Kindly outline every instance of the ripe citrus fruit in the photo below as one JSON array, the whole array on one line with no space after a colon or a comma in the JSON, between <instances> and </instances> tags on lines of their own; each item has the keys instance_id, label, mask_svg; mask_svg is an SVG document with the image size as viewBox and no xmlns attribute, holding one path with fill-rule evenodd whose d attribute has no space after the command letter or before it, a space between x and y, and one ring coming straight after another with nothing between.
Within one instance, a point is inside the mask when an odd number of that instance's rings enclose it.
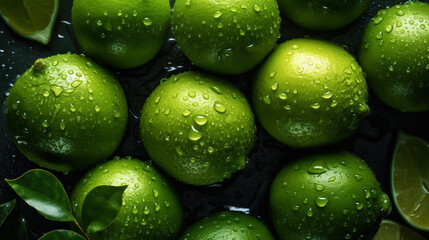
<instances>
[{"instance_id":1,"label":"ripe citrus fruit","mask_svg":"<svg viewBox=\"0 0 429 240\"><path fill-rule=\"evenodd\" d=\"M393 7L379 11L372 21L368 25L364 33L359 55L361 64L368 77L368 82L377 96L384 102L390 106L402 111L417 112L429 110L429 4L421 2L414 2L410 1L402 5L397 5Z\"/></svg>"},{"instance_id":2,"label":"ripe citrus fruit","mask_svg":"<svg viewBox=\"0 0 429 240\"><path fill-rule=\"evenodd\" d=\"M12 1L0 1L0 16L11 29L21 36L33 40L37 41L45 45L50 41L55 21L58 14L59 0L40 0L36 1L32 0L14 0Z\"/></svg>"},{"instance_id":3,"label":"ripe citrus fruit","mask_svg":"<svg viewBox=\"0 0 429 240\"><path fill-rule=\"evenodd\" d=\"M83 225L82 218L82 206L87 195L93 188L104 185L107 186L127 186L122 196L122 205L120 211L111 225L105 230L91 234L91 239L110 240L124 239L129 240L145 239L162 240L174 239L180 229L183 218L183 212L180 200L173 188L161 174L152 166L150 162L143 162L139 160L130 158L121 159L117 157L113 160L102 164L96 167L86 174L76 185L70 197L73 214L81 226Z\"/></svg>"},{"instance_id":4,"label":"ripe citrus fruit","mask_svg":"<svg viewBox=\"0 0 429 240\"><path fill-rule=\"evenodd\" d=\"M279 36L280 18L276 0L241 0L231 1L223 0L219 1L215 0L177 0L174 5L174 9L172 17L172 29L175 37L180 48L187 57L198 66L210 71L223 74L238 74L243 73L251 69L261 62L266 55L273 49Z\"/></svg>"},{"instance_id":5,"label":"ripe citrus fruit","mask_svg":"<svg viewBox=\"0 0 429 240\"><path fill-rule=\"evenodd\" d=\"M223 213L214 214L199 221L187 229L179 240L225 240L229 239L240 240L274 240L273 236L264 224L255 218L238 212L221 212Z\"/></svg>"},{"instance_id":6,"label":"ripe citrus fruit","mask_svg":"<svg viewBox=\"0 0 429 240\"><path fill-rule=\"evenodd\" d=\"M335 143L347 138L359 127L361 120L370 112L366 102L368 95L367 86L361 68L352 56L342 48L331 43L319 40L305 39L294 39L279 45L264 63L254 79L252 96L255 112L263 127L275 138L292 147L309 147L325 145Z\"/></svg>"},{"instance_id":7,"label":"ripe citrus fruit","mask_svg":"<svg viewBox=\"0 0 429 240\"><path fill-rule=\"evenodd\" d=\"M6 118L9 132L19 149L27 158L43 167L59 171L69 171L89 166L110 156L119 144L124 134L128 115L126 99L121 86L111 73L100 67L84 56L72 54L61 54L38 60L18 79L10 91L6 104Z\"/></svg>"},{"instance_id":8,"label":"ripe citrus fruit","mask_svg":"<svg viewBox=\"0 0 429 240\"><path fill-rule=\"evenodd\" d=\"M374 240L428 240L408 227L402 225L390 220L386 220L384 219L380 225L380 227L376 235L373 239Z\"/></svg>"},{"instance_id":9,"label":"ripe citrus fruit","mask_svg":"<svg viewBox=\"0 0 429 240\"><path fill-rule=\"evenodd\" d=\"M394 152L391 171L391 179L393 198L396 208L405 221L406 221L413 227L425 231L429 231L429 220L428 216L429 212L429 146L427 142L420 138L406 135L402 133L399 135Z\"/></svg>"},{"instance_id":10,"label":"ripe citrus fruit","mask_svg":"<svg viewBox=\"0 0 429 240\"><path fill-rule=\"evenodd\" d=\"M171 5L168 0L127 0L126 2L119 0L112 0L108 1L100 0L74 0L72 10L72 22L74 31L77 39L80 45L87 54L101 60L114 68L123 69L136 67L145 63L154 58L163 45L169 31Z\"/></svg>"},{"instance_id":11,"label":"ripe citrus fruit","mask_svg":"<svg viewBox=\"0 0 429 240\"><path fill-rule=\"evenodd\" d=\"M270 206L273 223L281 239L328 239L332 240L355 239L368 240L374 236L382 219L390 210L390 201L387 195L383 193L375 176L363 160L352 154L345 152L335 152L335 153L315 155L303 158L287 165L280 171L273 181L270 194Z\"/></svg>"},{"instance_id":12,"label":"ripe citrus fruit","mask_svg":"<svg viewBox=\"0 0 429 240\"><path fill-rule=\"evenodd\" d=\"M254 144L256 128L252 111L244 95L232 84L216 77L196 72L186 72L164 80L151 94L147 100L141 113L140 129L143 143L150 157L168 173L179 180L189 184L200 185L206 185L222 181L233 173L244 168L246 163L246 159Z\"/></svg>"},{"instance_id":13,"label":"ripe citrus fruit","mask_svg":"<svg viewBox=\"0 0 429 240\"><path fill-rule=\"evenodd\" d=\"M370 1L368 0L290 0L280 0L278 1L280 12L290 19L299 26L312 30L320 31L333 30L344 27L358 18L365 10L368 6Z\"/></svg>"}]
</instances>

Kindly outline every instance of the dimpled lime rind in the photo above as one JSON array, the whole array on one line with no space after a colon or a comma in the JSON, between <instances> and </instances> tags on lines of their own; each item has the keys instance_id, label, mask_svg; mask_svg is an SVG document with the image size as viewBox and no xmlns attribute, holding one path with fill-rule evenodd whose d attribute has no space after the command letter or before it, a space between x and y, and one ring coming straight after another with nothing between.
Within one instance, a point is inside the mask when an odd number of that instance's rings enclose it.
<instances>
[{"instance_id":1,"label":"dimpled lime rind","mask_svg":"<svg viewBox=\"0 0 429 240\"><path fill-rule=\"evenodd\" d=\"M182 205L179 198L172 185L152 166L150 162L143 162L136 159L128 158L122 159L117 157L113 160L107 162L96 167L87 173L76 185L70 197L73 214L82 227L82 208L86 195L94 188L101 185L116 186L121 186L128 185L123 195L123 200L121 209L114 221L106 230L90 234L92 240L136 240L140 239L163 240L174 239L180 230L183 218L183 214Z\"/></svg>"},{"instance_id":2,"label":"dimpled lime rind","mask_svg":"<svg viewBox=\"0 0 429 240\"><path fill-rule=\"evenodd\" d=\"M72 10L72 26L79 44L87 54L102 61L115 68L122 69L126 69L136 67L146 63L155 57L163 45L170 30L170 14L171 8L168 0L129 0L125 2L120 0L111 0L107 1L101 0L74 0Z\"/></svg>"},{"instance_id":3,"label":"dimpled lime rind","mask_svg":"<svg viewBox=\"0 0 429 240\"><path fill-rule=\"evenodd\" d=\"M143 143L151 158L168 173L179 180L189 184L200 185L206 185L222 181L233 173L245 167L247 156L254 145L256 128L252 111L244 95L231 83L213 76L194 72L188 72L173 76L169 79L164 79L148 98L141 113L140 129Z\"/></svg>"},{"instance_id":4,"label":"dimpled lime rind","mask_svg":"<svg viewBox=\"0 0 429 240\"><path fill-rule=\"evenodd\" d=\"M6 120L10 135L20 150L27 158L43 167L59 171L68 171L87 167L110 156L121 142L128 119L128 110L125 96L122 87L112 74L97 65L88 58L81 55L69 54L62 54L39 60L16 81L10 92L6 102Z\"/></svg>"},{"instance_id":5,"label":"dimpled lime rind","mask_svg":"<svg viewBox=\"0 0 429 240\"><path fill-rule=\"evenodd\" d=\"M179 0L175 2L172 18L172 30L175 37L180 48L187 57L198 66L210 71L222 74L238 74L246 72L254 67L263 60L266 55L273 49L279 36L280 18L276 0L240 0L236 1L198 0Z\"/></svg>"},{"instance_id":6,"label":"dimpled lime rind","mask_svg":"<svg viewBox=\"0 0 429 240\"><path fill-rule=\"evenodd\" d=\"M287 165L280 171L273 181L270 194L270 208L273 223L281 239L328 239L332 240L357 239L367 240L372 238L376 233L382 219L390 210L391 204L387 195L383 193L375 176L363 160L352 154L343 151L327 154L315 155L303 158Z\"/></svg>"},{"instance_id":7,"label":"dimpled lime rind","mask_svg":"<svg viewBox=\"0 0 429 240\"><path fill-rule=\"evenodd\" d=\"M429 4L421 2L407 2L406 4L394 6L388 9L380 10L374 18L368 25L364 33L360 51L360 61L364 70L368 76L368 82L375 93L380 99L388 105L401 111L408 112L429 111Z\"/></svg>"},{"instance_id":8,"label":"dimpled lime rind","mask_svg":"<svg viewBox=\"0 0 429 240\"><path fill-rule=\"evenodd\" d=\"M185 231L180 240L224 240L228 239L241 240L273 240L275 239L266 226L261 222L255 218L238 212L223 212L206 217L194 224Z\"/></svg>"},{"instance_id":9,"label":"dimpled lime rind","mask_svg":"<svg viewBox=\"0 0 429 240\"><path fill-rule=\"evenodd\" d=\"M332 144L348 138L360 125L361 121L370 112L367 104L368 92L366 82L360 66L352 56L342 48L331 43L319 40L305 39L294 39L279 45L263 64L254 79L252 95L255 113L262 125L273 137L286 144L293 147L311 147Z\"/></svg>"},{"instance_id":10,"label":"dimpled lime rind","mask_svg":"<svg viewBox=\"0 0 429 240\"><path fill-rule=\"evenodd\" d=\"M365 10L368 7L370 0L280 0L278 1L280 12L298 25L304 28L317 31L326 31L339 29L348 25L358 18Z\"/></svg>"}]
</instances>

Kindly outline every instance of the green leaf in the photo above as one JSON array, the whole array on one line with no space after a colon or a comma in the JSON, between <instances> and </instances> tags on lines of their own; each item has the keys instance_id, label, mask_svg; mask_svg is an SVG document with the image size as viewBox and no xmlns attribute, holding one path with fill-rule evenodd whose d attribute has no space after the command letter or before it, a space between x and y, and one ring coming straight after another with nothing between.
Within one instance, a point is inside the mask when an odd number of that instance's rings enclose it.
<instances>
[{"instance_id":1,"label":"green leaf","mask_svg":"<svg viewBox=\"0 0 429 240\"><path fill-rule=\"evenodd\" d=\"M3 223L12 211L15 205L16 201L14 198L13 200L8 202L1 205L0 206L0 227L1 227Z\"/></svg>"},{"instance_id":2,"label":"green leaf","mask_svg":"<svg viewBox=\"0 0 429 240\"><path fill-rule=\"evenodd\" d=\"M6 179L7 182L24 201L34 208L47 219L55 221L75 221L75 220L71 212L71 208L69 199L65 190L61 183L54 175L47 171L39 169L34 169L25 173L17 179L9 180Z\"/></svg>"},{"instance_id":3,"label":"green leaf","mask_svg":"<svg viewBox=\"0 0 429 240\"><path fill-rule=\"evenodd\" d=\"M14 199L13 201L14 207L12 207L11 211L0 227L0 239L15 240L27 240L28 238L26 222L19 210L18 203L17 205Z\"/></svg>"},{"instance_id":4,"label":"green leaf","mask_svg":"<svg viewBox=\"0 0 429 240\"><path fill-rule=\"evenodd\" d=\"M82 219L84 227L88 233L92 233L102 231L111 225L114 220L118 214L121 208L122 204L122 196L127 186L98 186L91 190L86 197L83 204L82 209Z\"/></svg>"},{"instance_id":5,"label":"green leaf","mask_svg":"<svg viewBox=\"0 0 429 240\"><path fill-rule=\"evenodd\" d=\"M85 238L73 231L68 230L64 230L60 229L61 230L55 230L47 233L40 238L38 239L41 240L85 240Z\"/></svg>"}]
</instances>

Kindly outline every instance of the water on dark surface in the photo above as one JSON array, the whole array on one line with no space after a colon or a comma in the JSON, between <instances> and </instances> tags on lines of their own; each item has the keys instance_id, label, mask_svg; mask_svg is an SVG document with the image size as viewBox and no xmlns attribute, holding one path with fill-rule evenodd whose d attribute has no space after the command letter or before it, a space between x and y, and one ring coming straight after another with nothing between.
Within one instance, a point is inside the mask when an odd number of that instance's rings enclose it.
<instances>
[{"instance_id":1,"label":"water on dark surface","mask_svg":"<svg viewBox=\"0 0 429 240\"><path fill-rule=\"evenodd\" d=\"M235 174L223 183L202 187L197 187L175 182L185 206L185 224L189 225L202 217L212 213L224 210L242 211L261 218L274 232L268 210L268 195L270 184L278 170L285 164L306 154L329 150L343 149L354 153L364 159L375 173L382 186L383 190L391 196L389 177L390 163L398 130L429 140L429 132L426 127L429 120L429 113L402 113L386 106L371 93L369 101L371 113L363 122L358 131L349 139L336 145L321 149L303 150L294 150L275 140L258 124L258 139L245 169ZM15 80L37 59L60 53L72 52L77 54L82 52L75 40L71 24L71 10L72 0L62 0L51 43L46 46L18 37L0 20L0 95L1 108L0 115L0 204L18 197L2 178L16 178L28 170L39 167L28 160L17 150L7 132L4 111L4 103L8 93ZM154 60L137 69L113 72L121 82L127 97L129 109L129 121L128 128L122 143L114 154L120 156L131 156L144 160L149 159L140 140L139 127L139 115L145 100L161 79L185 71L198 69L180 52L171 33L162 50ZM379 0L373 2L364 14L356 21L346 28L336 31L325 33L312 32L298 28L294 24L282 17L281 36L278 43L291 39L305 36L330 40L345 47L352 55L357 56L361 36L366 25L378 10L403 2L398 0ZM27 221L31 238L36 239L48 231L59 228L66 228L67 224L48 221L21 201L22 210ZM243 90L250 101L250 85L254 70L244 75L226 77ZM66 187L67 192L71 192L73 185L85 172L55 173ZM389 218L406 225L394 208ZM429 239L429 233L419 232L421 234Z\"/></svg>"}]
</instances>

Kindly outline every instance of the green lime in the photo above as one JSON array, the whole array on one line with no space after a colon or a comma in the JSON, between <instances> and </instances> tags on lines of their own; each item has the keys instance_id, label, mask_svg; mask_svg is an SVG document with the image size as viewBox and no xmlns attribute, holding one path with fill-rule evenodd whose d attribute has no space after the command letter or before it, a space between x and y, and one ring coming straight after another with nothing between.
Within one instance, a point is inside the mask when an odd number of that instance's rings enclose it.
<instances>
[{"instance_id":1,"label":"green lime","mask_svg":"<svg viewBox=\"0 0 429 240\"><path fill-rule=\"evenodd\" d=\"M366 240L371 239L376 233L382 219L391 209L389 197L380 189L380 185L374 174L364 161L356 156L347 152L340 151L332 153L315 155L303 158L287 165L279 172L272 183L269 201L272 219L275 227L281 239L327 239L331 240L358 239Z\"/></svg>"},{"instance_id":2,"label":"green lime","mask_svg":"<svg viewBox=\"0 0 429 240\"><path fill-rule=\"evenodd\" d=\"M238 0L234 1L220 0L177 0L174 5L174 9L172 17L172 29L177 42L180 48L187 57L198 66L210 71L222 74L239 74L250 70L263 60L266 55L273 49L279 36L280 18L276 0Z\"/></svg>"},{"instance_id":3,"label":"green lime","mask_svg":"<svg viewBox=\"0 0 429 240\"><path fill-rule=\"evenodd\" d=\"M21 36L33 40L37 41L47 46L51 38L54 24L58 14L59 0L40 0L36 1L32 0L15 0L11 1L0 1L0 16L11 29Z\"/></svg>"},{"instance_id":4,"label":"green lime","mask_svg":"<svg viewBox=\"0 0 429 240\"><path fill-rule=\"evenodd\" d=\"M368 81L372 89L379 98L388 105L401 111L414 112L429 111L429 105L429 8L429 4L421 2L415 2L409 1L403 5L399 5L386 9L380 11L368 25L364 33L359 55L361 64L368 77Z\"/></svg>"},{"instance_id":5,"label":"green lime","mask_svg":"<svg viewBox=\"0 0 429 240\"><path fill-rule=\"evenodd\" d=\"M61 54L38 60L13 85L6 102L6 119L9 132L19 149L27 158L43 167L59 171L68 171L86 167L105 159L113 153L121 141L125 130L128 115L126 99L121 86L112 74L82 55L68 54Z\"/></svg>"},{"instance_id":6,"label":"green lime","mask_svg":"<svg viewBox=\"0 0 429 240\"><path fill-rule=\"evenodd\" d=\"M339 29L348 25L358 18L365 10L368 7L370 0L280 0L278 1L280 12L290 19L299 26L312 30L323 31Z\"/></svg>"},{"instance_id":7,"label":"green lime","mask_svg":"<svg viewBox=\"0 0 429 240\"><path fill-rule=\"evenodd\" d=\"M374 240L426 240L426 238L425 238L414 231L408 227L402 225L395 222L391 220L382 220L380 227L377 233L373 239Z\"/></svg>"},{"instance_id":8,"label":"green lime","mask_svg":"<svg viewBox=\"0 0 429 240\"><path fill-rule=\"evenodd\" d=\"M236 212L221 212L223 213L214 214L199 221L194 224L185 231L180 240L227 240L231 239L238 240L274 240L273 236L265 225L257 219L248 215Z\"/></svg>"},{"instance_id":9,"label":"green lime","mask_svg":"<svg viewBox=\"0 0 429 240\"><path fill-rule=\"evenodd\" d=\"M168 0L128 0L125 2L121 0L94 0L90 1L84 0L74 0L72 11L72 22L74 31L77 39L80 45L87 54L101 60L114 68L123 69L131 68L139 66L151 60L159 52L165 41L170 28L170 4Z\"/></svg>"},{"instance_id":10,"label":"green lime","mask_svg":"<svg viewBox=\"0 0 429 240\"><path fill-rule=\"evenodd\" d=\"M309 147L326 145L336 143L349 137L360 125L361 121L370 112L367 104L368 92L366 82L360 66L353 57L344 49L329 42L310 39L294 39L279 45L263 64L255 77L253 85L253 102L256 115L263 126L273 137L286 144L293 147Z\"/></svg>"},{"instance_id":11,"label":"green lime","mask_svg":"<svg viewBox=\"0 0 429 240\"><path fill-rule=\"evenodd\" d=\"M429 217L428 219L429 208L429 144L424 140L418 137L410 136L400 133L396 145L393 157L391 172L391 183L393 198L396 208L405 221L406 221L413 227L425 231L429 231Z\"/></svg>"},{"instance_id":12,"label":"green lime","mask_svg":"<svg viewBox=\"0 0 429 240\"><path fill-rule=\"evenodd\" d=\"M140 125L142 141L150 157L163 169L171 175L179 180L189 184L200 185L206 185L222 181L233 173L244 168L246 163L246 159L254 144L256 129L252 110L243 94L232 84L220 78L196 72L186 72L161 81L161 83L151 94L144 105L141 115L141 121Z\"/></svg>"},{"instance_id":13,"label":"green lime","mask_svg":"<svg viewBox=\"0 0 429 240\"><path fill-rule=\"evenodd\" d=\"M145 162L127 157L124 159L117 157L115 159L102 164L88 172L76 185L70 197L73 214L81 226L82 224L82 206L86 196L93 188L104 185L111 186L127 186L122 196L122 206L113 223L105 230L91 234L91 239L96 240L134 240L141 239L162 240L175 239L180 229L183 218L183 212L180 200L172 185L152 166L150 162Z\"/></svg>"}]
</instances>

